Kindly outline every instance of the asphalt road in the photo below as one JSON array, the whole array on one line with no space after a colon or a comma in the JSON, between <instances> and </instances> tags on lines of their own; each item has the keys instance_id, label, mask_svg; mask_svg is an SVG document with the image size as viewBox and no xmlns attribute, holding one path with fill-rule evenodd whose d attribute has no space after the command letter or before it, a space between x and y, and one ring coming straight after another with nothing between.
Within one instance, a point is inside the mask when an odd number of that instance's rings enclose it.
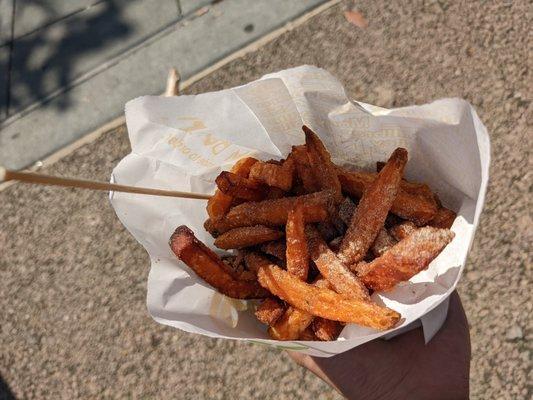
<instances>
[{"instance_id":1,"label":"asphalt road","mask_svg":"<svg viewBox=\"0 0 533 400\"><path fill-rule=\"evenodd\" d=\"M532 313L531 200L532 167L530 139L533 110L531 103L531 10L526 1L504 2L405 2L393 5L362 1L356 2L370 23L365 30L346 23L342 12L347 4L336 6L256 51L216 71L191 87L188 93L198 93L239 85L272 71L306 63L324 67L342 80L350 97L385 107L424 103L440 97L462 97L473 103L490 133L492 145L491 179L484 213L459 289L470 323L472 343L471 392L472 399L528 399L531 395L531 343ZM0 398L55 398L231 398L328 399L340 397L329 387L292 363L284 353L257 345L207 339L158 325L146 314L145 299L148 259L144 251L120 224L103 193L14 185L0 193L0 377ZM108 133L44 170L54 174L107 180L113 167L129 150L124 127Z\"/></svg>"}]
</instances>

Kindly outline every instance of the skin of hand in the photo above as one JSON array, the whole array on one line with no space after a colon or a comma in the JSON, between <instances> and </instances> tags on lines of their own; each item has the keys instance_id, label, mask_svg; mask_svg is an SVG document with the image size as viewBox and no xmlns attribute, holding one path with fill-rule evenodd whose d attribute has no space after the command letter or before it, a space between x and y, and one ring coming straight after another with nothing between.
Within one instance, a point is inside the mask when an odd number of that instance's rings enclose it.
<instances>
[{"instance_id":1,"label":"skin of hand","mask_svg":"<svg viewBox=\"0 0 533 400\"><path fill-rule=\"evenodd\" d=\"M336 389L344 396L350 399L385 399L389 400L404 399L436 399L469 399L470 339L467 319L457 292L451 294L447 318L443 326L427 345L424 344L422 329L418 328L387 341L379 339L357 347L344 353L328 358L313 357L295 352L288 352L291 358L300 365L308 369Z\"/></svg>"}]
</instances>

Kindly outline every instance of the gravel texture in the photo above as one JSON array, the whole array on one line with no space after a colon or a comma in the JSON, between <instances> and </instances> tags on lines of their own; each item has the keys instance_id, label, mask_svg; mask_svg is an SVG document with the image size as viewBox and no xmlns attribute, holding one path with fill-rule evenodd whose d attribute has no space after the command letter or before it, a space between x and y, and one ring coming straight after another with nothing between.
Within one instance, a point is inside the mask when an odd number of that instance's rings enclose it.
<instances>
[{"instance_id":1,"label":"gravel texture","mask_svg":"<svg viewBox=\"0 0 533 400\"><path fill-rule=\"evenodd\" d=\"M531 103L532 43L530 29L533 15L528 1L476 2L423 1L378 4L369 0L356 3L370 23L365 30L346 23L342 12L352 3L344 3L326 11L264 47L220 69L193 86L188 92L200 93L245 83L269 72L306 63L324 67L340 78L352 98L387 107L424 103L440 97L460 96L474 104L491 135L493 160L487 203L459 290L470 321L472 342L471 395L473 399L527 399L531 397L532 274L530 197L532 180L531 141L533 110ZM0 374L6 385L0 384L0 398L41 398L236 398L323 399L340 398L331 388L293 364L285 354L263 346L210 339L191 335L156 324L147 314L144 300L149 261L144 251L118 222L104 193L15 185L0 193ZM45 170L50 173L107 180L113 167L129 150L124 128L108 133Z\"/></svg>"}]
</instances>

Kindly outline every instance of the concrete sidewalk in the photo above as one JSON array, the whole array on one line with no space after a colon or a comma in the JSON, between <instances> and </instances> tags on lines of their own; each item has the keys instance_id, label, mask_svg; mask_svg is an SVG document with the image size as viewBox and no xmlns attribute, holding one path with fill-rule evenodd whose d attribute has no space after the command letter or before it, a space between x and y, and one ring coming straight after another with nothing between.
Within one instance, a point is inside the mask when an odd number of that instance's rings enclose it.
<instances>
[{"instance_id":1,"label":"concrete sidewalk","mask_svg":"<svg viewBox=\"0 0 533 400\"><path fill-rule=\"evenodd\" d=\"M526 2L509 4L426 2L406 2L397 7L366 0L356 3L370 23L366 30L353 26L344 19L345 2L326 11L256 51L234 61L188 88L185 93L201 93L243 84L266 73L306 63L324 67L341 80L351 98L386 107L425 103L441 97L458 96L472 102L491 134L493 160L490 184L484 213L459 290L470 322L472 346L471 399L526 399L530 398L532 283L530 191L532 165L528 141L533 115L530 86L532 71L528 66L528 6ZM148 317L145 304L148 259L142 248L121 226L103 193L14 185L0 193L0 377L0 399L9 392L16 398L184 398L329 399L341 397L314 376L294 365L285 354L263 346L198 337L159 325ZM43 170L47 173L107 180L112 169L130 149L123 126L106 134Z\"/></svg>"},{"instance_id":2,"label":"concrete sidewalk","mask_svg":"<svg viewBox=\"0 0 533 400\"><path fill-rule=\"evenodd\" d=\"M177 67L185 79L212 65L222 58L321 4L326 0L263 0L250 2L246 0L201 1L195 0L55 0L50 2L2 0L0 6L1 15L14 15L10 20L2 16L0 50L0 163L11 168L22 168L30 165L122 114L125 102L140 95L161 93L164 87L164 77L170 67Z\"/></svg>"}]
</instances>

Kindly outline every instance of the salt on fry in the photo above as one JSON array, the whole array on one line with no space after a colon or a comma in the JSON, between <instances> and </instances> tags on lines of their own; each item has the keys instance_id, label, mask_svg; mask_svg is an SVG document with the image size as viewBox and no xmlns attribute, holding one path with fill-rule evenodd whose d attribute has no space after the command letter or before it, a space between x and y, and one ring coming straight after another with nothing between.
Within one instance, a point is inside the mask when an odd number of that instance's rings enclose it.
<instances>
[{"instance_id":1,"label":"salt on fry","mask_svg":"<svg viewBox=\"0 0 533 400\"><path fill-rule=\"evenodd\" d=\"M304 281L307 279L309 264L309 255L307 247L307 240L305 232L305 228L304 211L302 203L296 203L295 207L289 211L286 227L286 255L287 271L293 275Z\"/></svg>"},{"instance_id":2,"label":"salt on fry","mask_svg":"<svg viewBox=\"0 0 533 400\"><path fill-rule=\"evenodd\" d=\"M423 227L418 229L387 251L380 257L367 264L363 263L357 267L360 278L365 285L370 288L377 291L384 291L389 290L395 285L400 282L408 280L413 276L427 268L430 263L454 237L454 233L450 230L431 227Z\"/></svg>"},{"instance_id":3,"label":"salt on fry","mask_svg":"<svg viewBox=\"0 0 533 400\"><path fill-rule=\"evenodd\" d=\"M426 224L434 217L437 211L437 206L434 198L430 198L416 194L410 193L404 189L405 181L401 181L400 188L391 207L391 212L402 218L410 220L414 222L419 226ZM343 192L356 198L361 198L365 190L376 178L376 174L359 171L348 171L337 166L337 171Z\"/></svg>"},{"instance_id":4,"label":"salt on fry","mask_svg":"<svg viewBox=\"0 0 533 400\"><path fill-rule=\"evenodd\" d=\"M395 311L368 301L357 300L335 292L305 283L265 259L258 269L257 275L260 284L276 296L290 304L296 309L307 312L312 315L341 322L354 323L380 330L390 329L399 321L400 315Z\"/></svg>"},{"instance_id":5,"label":"salt on fry","mask_svg":"<svg viewBox=\"0 0 533 400\"><path fill-rule=\"evenodd\" d=\"M170 246L175 255L194 271L199 276L209 284L215 288L221 293L230 297L241 299L258 298L266 297L268 293L255 282L234 279L227 271L228 266L222 261L220 257L195 237L193 232L187 226L179 226L170 238Z\"/></svg>"},{"instance_id":6,"label":"salt on fry","mask_svg":"<svg viewBox=\"0 0 533 400\"><path fill-rule=\"evenodd\" d=\"M408 236L415 231L416 231L417 227L413 222L409 221L405 221L393 226L389 229L390 234L398 241L400 241L404 239Z\"/></svg>"},{"instance_id":7,"label":"salt on fry","mask_svg":"<svg viewBox=\"0 0 533 400\"><path fill-rule=\"evenodd\" d=\"M313 227L309 226L306 230L311 258L319 270L322 276L329 282L336 292L341 293L351 298L360 300L369 301L370 299L367 289L353 273L340 260L329 248L320 235Z\"/></svg>"},{"instance_id":8,"label":"salt on fry","mask_svg":"<svg viewBox=\"0 0 533 400\"><path fill-rule=\"evenodd\" d=\"M366 189L355 211L347 231L341 244L340 250L338 254L341 261L348 265L356 263L362 260L376 237L379 231L383 228L386 217L396 197L404 168L407 162L407 150L398 147L393 153L384 167L373 182Z\"/></svg>"},{"instance_id":9,"label":"salt on fry","mask_svg":"<svg viewBox=\"0 0 533 400\"><path fill-rule=\"evenodd\" d=\"M396 243L396 240L389 234L385 228L382 228L379 232L374 242L371 247L371 250L374 256L378 257L382 255Z\"/></svg>"},{"instance_id":10,"label":"salt on fry","mask_svg":"<svg viewBox=\"0 0 533 400\"><path fill-rule=\"evenodd\" d=\"M283 232L272 228L261 225L255 225L257 226L242 227L233 229L226 232L217 237L214 242L215 246L222 249L238 249L252 246L266 242L276 240L283 237Z\"/></svg>"},{"instance_id":11,"label":"salt on fry","mask_svg":"<svg viewBox=\"0 0 533 400\"><path fill-rule=\"evenodd\" d=\"M284 313L286 307L282 302L275 298L270 297L263 300L256 310L255 315L259 321L265 324L270 325L274 324Z\"/></svg>"}]
</instances>

